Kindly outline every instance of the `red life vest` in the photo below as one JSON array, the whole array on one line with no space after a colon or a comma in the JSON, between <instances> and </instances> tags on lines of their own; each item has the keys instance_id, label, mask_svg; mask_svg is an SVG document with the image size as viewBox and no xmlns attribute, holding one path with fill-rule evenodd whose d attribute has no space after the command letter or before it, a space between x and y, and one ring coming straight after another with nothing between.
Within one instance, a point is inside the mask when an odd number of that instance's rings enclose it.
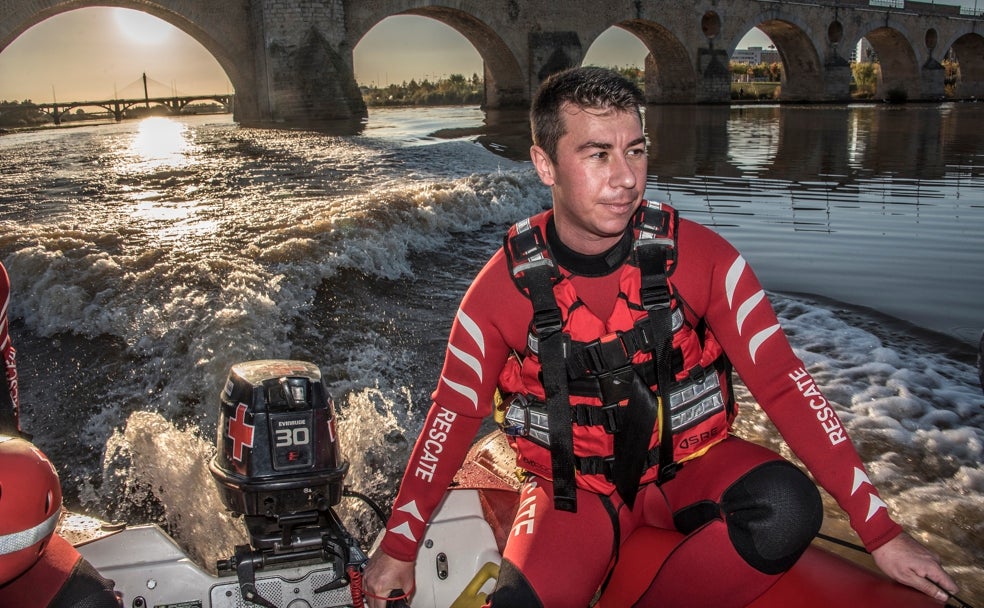
<instances>
[{"instance_id":1,"label":"red life vest","mask_svg":"<svg viewBox=\"0 0 984 608\"><path fill-rule=\"evenodd\" d=\"M668 279L675 267L677 212L667 205L643 202L633 221L632 255L618 268L620 293L609 319L600 319L579 299L571 280L554 263L544 235L551 212L545 212L511 227L504 246L516 284L531 300L535 309L525 352L510 358L499 378L499 389L506 397L497 407L497 417L511 439L520 467L554 481L557 492L556 459L573 458L577 486L606 495L613 491L612 471L615 435L622 429L629 399L627 388L635 374L671 408L662 407L649 437L649 453L639 483L668 480L679 463L698 456L726 436L737 413L730 379L730 367L711 331L699 319L689 318L684 304ZM670 341L652 322L653 292L660 292L672 327L672 345L663 374L669 386L660 391L654 351L660 340ZM567 337L562 356L566 379L551 379L548 362L541 360L541 338L551 325ZM557 435L553 411L548 406L557 393L567 393L571 424L572 456L551 440ZM654 251L659 253L657 266L639 261ZM661 433L666 431L667 443L661 442Z\"/></svg>"}]
</instances>

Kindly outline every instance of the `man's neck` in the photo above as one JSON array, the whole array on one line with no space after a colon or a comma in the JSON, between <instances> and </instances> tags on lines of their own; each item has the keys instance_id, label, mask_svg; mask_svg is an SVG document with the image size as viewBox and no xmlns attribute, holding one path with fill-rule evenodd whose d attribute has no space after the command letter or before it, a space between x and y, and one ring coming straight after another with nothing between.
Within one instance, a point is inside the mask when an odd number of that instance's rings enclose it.
<instances>
[{"instance_id":1,"label":"man's neck","mask_svg":"<svg viewBox=\"0 0 984 608\"><path fill-rule=\"evenodd\" d=\"M546 239L549 246L557 263L566 269L576 274L584 276L604 276L621 266L631 251L631 230L627 229L616 243L600 253L594 254L586 254L576 251L565 244L558 233L552 216L547 225Z\"/></svg>"}]
</instances>

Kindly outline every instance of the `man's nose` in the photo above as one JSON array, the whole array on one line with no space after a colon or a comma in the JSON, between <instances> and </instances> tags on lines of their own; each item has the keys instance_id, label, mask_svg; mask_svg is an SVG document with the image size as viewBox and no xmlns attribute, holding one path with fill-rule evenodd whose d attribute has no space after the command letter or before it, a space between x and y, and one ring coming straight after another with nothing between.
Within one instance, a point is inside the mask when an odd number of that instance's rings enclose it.
<instances>
[{"instance_id":1,"label":"man's nose","mask_svg":"<svg viewBox=\"0 0 984 608\"><path fill-rule=\"evenodd\" d=\"M610 183L611 187L630 188L636 187L636 176L628 159L623 155L614 155L613 158L612 172L610 178Z\"/></svg>"}]
</instances>

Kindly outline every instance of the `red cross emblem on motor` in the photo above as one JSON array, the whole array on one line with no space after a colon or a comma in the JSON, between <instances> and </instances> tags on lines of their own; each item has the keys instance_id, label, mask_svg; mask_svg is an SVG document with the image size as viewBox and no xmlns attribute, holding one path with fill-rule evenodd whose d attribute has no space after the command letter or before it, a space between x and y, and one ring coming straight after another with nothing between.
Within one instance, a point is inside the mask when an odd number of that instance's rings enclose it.
<instances>
[{"instance_id":1,"label":"red cross emblem on motor","mask_svg":"<svg viewBox=\"0 0 984 608\"><path fill-rule=\"evenodd\" d=\"M233 441L232 458L239 462L243 462L243 455L244 447L253 447L255 426L246 423L245 418L247 408L247 404L239 403L236 408L235 417L228 419L227 436Z\"/></svg>"}]
</instances>

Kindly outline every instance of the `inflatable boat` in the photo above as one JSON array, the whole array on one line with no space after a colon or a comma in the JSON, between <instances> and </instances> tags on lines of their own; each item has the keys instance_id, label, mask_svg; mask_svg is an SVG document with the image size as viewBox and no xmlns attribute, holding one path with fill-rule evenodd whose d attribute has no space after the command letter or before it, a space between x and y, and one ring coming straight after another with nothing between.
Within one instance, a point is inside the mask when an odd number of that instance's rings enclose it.
<instances>
[{"instance_id":1,"label":"inflatable boat","mask_svg":"<svg viewBox=\"0 0 984 608\"><path fill-rule=\"evenodd\" d=\"M337 441L335 410L316 365L300 361L264 360L233 365L221 395L216 454L209 466L227 508L242 515L250 540L210 571L195 562L156 525L113 525L73 513L62 518L60 531L103 576L114 580L126 608L324 608L365 606L360 583L369 548L360 547L334 510L348 491L343 484L348 468ZM494 587L503 546L518 506L518 481L514 475L513 454L501 433L495 431L477 441L428 526L416 563L416 586L410 603L416 608L478 608ZM817 543L771 588L748 608L801 607L927 608L941 604ZM649 528L636 531L623 546L611 580L594 605L600 608L630 607L681 536L674 532Z\"/></svg>"}]
</instances>

